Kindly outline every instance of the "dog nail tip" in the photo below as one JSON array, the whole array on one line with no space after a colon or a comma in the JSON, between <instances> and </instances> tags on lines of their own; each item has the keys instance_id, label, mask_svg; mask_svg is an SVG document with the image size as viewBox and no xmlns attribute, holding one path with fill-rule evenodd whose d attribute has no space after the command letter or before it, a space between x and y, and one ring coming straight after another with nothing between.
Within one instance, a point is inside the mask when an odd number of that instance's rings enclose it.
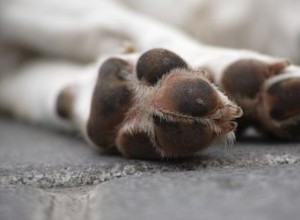
<instances>
[{"instance_id":1,"label":"dog nail tip","mask_svg":"<svg viewBox=\"0 0 300 220\"><path fill-rule=\"evenodd\" d=\"M243 116L243 110L239 107L238 107L235 114L235 118L239 118Z\"/></svg>"}]
</instances>

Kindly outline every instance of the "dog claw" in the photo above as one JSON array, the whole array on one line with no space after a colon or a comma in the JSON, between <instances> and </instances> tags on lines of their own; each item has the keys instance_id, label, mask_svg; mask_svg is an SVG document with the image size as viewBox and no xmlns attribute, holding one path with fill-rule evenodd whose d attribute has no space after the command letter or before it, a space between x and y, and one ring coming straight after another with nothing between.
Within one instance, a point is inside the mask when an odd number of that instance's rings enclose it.
<instances>
[{"instance_id":1,"label":"dog claw","mask_svg":"<svg viewBox=\"0 0 300 220\"><path fill-rule=\"evenodd\" d=\"M232 114L234 118L239 118L243 116L243 112L241 108L239 107L237 107L235 113Z\"/></svg>"},{"instance_id":2,"label":"dog claw","mask_svg":"<svg viewBox=\"0 0 300 220\"><path fill-rule=\"evenodd\" d=\"M238 128L238 124L239 123L235 122L231 121L233 122L228 122L221 125L221 126L225 132L228 132L236 130L237 126Z\"/></svg>"}]
</instances>

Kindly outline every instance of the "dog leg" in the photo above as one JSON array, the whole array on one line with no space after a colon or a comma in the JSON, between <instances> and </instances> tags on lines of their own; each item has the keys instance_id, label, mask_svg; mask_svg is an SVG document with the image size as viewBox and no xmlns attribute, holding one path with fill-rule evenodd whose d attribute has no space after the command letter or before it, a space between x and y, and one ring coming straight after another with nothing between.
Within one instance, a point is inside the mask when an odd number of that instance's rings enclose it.
<instances>
[{"instance_id":1,"label":"dog leg","mask_svg":"<svg viewBox=\"0 0 300 220\"><path fill-rule=\"evenodd\" d=\"M91 84L95 81L93 79L96 75L96 71L91 71L92 67L82 66L75 63L62 61L41 59L29 62L10 72L1 77L0 84L0 108L10 115L17 118L30 122L63 129L74 130L74 127L69 119L71 118L73 113L71 110L75 101L74 98L85 86L85 84Z\"/></svg>"}]
</instances>

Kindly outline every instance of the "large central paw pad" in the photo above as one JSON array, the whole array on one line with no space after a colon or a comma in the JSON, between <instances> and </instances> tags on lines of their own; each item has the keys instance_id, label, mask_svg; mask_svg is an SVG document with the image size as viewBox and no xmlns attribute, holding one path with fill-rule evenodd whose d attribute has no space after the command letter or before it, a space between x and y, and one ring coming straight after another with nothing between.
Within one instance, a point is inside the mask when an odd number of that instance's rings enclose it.
<instances>
[{"instance_id":1,"label":"large central paw pad","mask_svg":"<svg viewBox=\"0 0 300 220\"><path fill-rule=\"evenodd\" d=\"M218 94L208 81L203 78L198 77L190 72L186 70L176 69L163 81L161 87L157 91L154 104L156 108L166 113L171 113L195 117L201 117L207 115L212 114L214 110L218 107Z\"/></svg>"}]
</instances>

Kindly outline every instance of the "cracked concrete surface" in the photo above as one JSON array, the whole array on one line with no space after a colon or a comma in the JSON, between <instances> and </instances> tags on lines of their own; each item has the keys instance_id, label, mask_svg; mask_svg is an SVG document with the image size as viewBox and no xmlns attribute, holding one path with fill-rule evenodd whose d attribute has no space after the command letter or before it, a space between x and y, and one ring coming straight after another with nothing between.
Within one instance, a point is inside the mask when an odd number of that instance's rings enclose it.
<instances>
[{"instance_id":1,"label":"cracked concrete surface","mask_svg":"<svg viewBox=\"0 0 300 220\"><path fill-rule=\"evenodd\" d=\"M220 219L226 216L230 219L299 219L300 187L299 175L300 143L285 143L253 137L237 143L234 147L215 146L195 157L183 160L157 162L153 161L130 160L117 155L104 155L88 147L82 140L71 135L56 132L35 126L15 122L8 120L0 120L0 219L136 219L180 219L184 218L193 219Z\"/></svg>"}]
</instances>

